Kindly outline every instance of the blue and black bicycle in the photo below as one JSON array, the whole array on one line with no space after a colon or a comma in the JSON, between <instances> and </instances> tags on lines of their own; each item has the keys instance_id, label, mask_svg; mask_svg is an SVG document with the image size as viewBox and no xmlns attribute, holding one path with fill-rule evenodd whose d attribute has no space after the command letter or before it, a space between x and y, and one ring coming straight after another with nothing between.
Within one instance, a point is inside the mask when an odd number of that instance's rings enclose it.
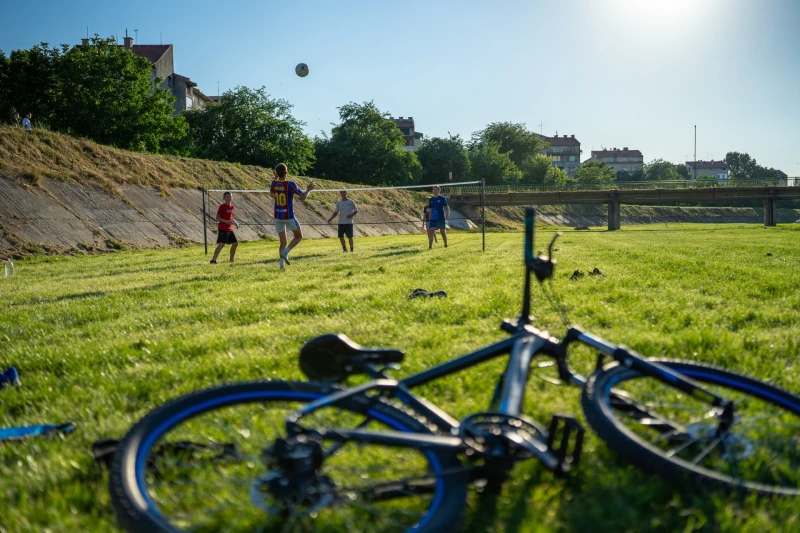
<instances>
[{"instance_id":1,"label":"blue and black bicycle","mask_svg":"<svg viewBox=\"0 0 800 533\"><path fill-rule=\"evenodd\" d=\"M459 531L469 484L497 489L517 462L536 459L558 475L566 473L580 463L584 430L574 418L554 415L546 426L521 414L530 371L545 360L552 364L561 382L579 386L585 418L600 438L623 458L643 470L677 482L769 496L800 496L800 397L772 385L724 369L688 362L649 359L573 327L560 340L532 326L530 315L532 278L542 284L553 276L552 243L547 258L533 254L534 211L526 210L524 296L520 318L502 323L507 339L398 381L386 374L403 360L403 351L362 347L342 335L325 335L309 341L301 350L300 365L310 382L271 381L235 384L197 392L175 400L149 413L130 430L114 457L110 479L112 501L122 524L131 532L304 531ZM500 356L509 356L488 410L457 420L413 391L416 387ZM570 370L570 350L581 343L597 353L594 371L587 379ZM372 380L350 388L341 385L349 376L368 375Z\"/></svg>"}]
</instances>

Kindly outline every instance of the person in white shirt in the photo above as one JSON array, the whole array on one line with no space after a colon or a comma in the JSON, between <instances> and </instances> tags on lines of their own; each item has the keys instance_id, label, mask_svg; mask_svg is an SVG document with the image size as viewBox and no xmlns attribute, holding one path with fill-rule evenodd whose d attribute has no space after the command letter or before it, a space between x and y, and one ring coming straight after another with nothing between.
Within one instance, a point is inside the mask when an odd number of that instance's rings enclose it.
<instances>
[{"instance_id":1,"label":"person in white shirt","mask_svg":"<svg viewBox=\"0 0 800 533\"><path fill-rule=\"evenodd\" d=\"M354 201L348 198L348 192L345 190L340 190L341 200L337 201L334 212L328 220L329 224L334 219L337 214L339 215L338 228L338 236L344 252L348 252L345 242L345 235L349 242L350 252L354 252L353 233L353 218L358 212L358 208Z\"/></svg>"}]
</instances>

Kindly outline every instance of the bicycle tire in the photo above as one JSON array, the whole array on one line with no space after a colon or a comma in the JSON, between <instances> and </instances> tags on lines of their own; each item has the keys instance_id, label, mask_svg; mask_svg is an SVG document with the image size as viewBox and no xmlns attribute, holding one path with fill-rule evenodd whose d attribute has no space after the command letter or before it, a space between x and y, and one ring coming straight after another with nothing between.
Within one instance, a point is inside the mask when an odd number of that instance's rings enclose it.
<instances>
[{"instance_id":1,"label":"bicycle tire","mask_svg":"<svg viewBox=\"0 0 800 533\"><path fill-rule=\"evenodd\" d=\"M266 409L270 402L293 402L293 410L306 403L323 397L336 390L332 386L311 382L293 382L276 381L233 384L199 391L171 401L153 410L133 426L121 443L111 465L109 481L111 500L121 525L130 533L178 533L185 526L159 509L148 489L146 477L154 474L147 471L150 452L162 436L177 428L196 425L212 435L214 429L204 429L203 416L218 416L224 421L228 409L247 407ZM420 454L419 464L427 464L435 476L430 507L423 507L425 513L409 531L458 531L466 501L467 479L456 454L437 451L394 448L395 452L410 450ZM383 400L363 397L350 398L333 408L347 416L356 415L361 419L376 420L392 429L407 432L432 433L424 422ZM357 525L371 531L376 531L373 519ZM234 517L244 512L237 507ZM251 502L240 502L243 509ZM336 529L325 523L326 530ZM373 505L362 501L359 505ZM197 474L198 479L208 474ZM265 526L261 531L271 531ZM224 478L225 474L214 473ZM207 530L216 530L212 525Z\"/></svg>"},{"instance_id":2,"label":"bicycle tire","mask_svg":"<svg viewBox=\"0 0 800 533\"><path fill-rule=\"evenodd\" d=\"M680 373L705 387L729 392L720 396L736 398L737 409L746 409L721 440L714 432L717 427L704 421L712 417L707 404L697 404L706 408L706 419L690 419L684 433L669 431L660 434L654 444L642 436L657 433L658 418L641 419L630 427L624 422L637 416L625 416L625 402L633 398L635 404L654 409L653 417L661 417L666 412L676 412L675 419L685 415L679 410L687 408L682 405L662 402L669 400L659 394L663 391L674 391L674 397L689 405L695 399L654 378L648 377L615 362L590 377L582 393L582 405L587 421L597 434L613 451L645 472L676 482L687 481L724 490L753 492L763 496L780 496L795 497L800 495L800 472L779 487L770 480L789 476L800 467L800 455L797 451L797 437L800 433L800 398L788 391L749 377L713 366L682 361L652 360ZM756 433L761 425L772 442L781 438L787 442L780 459L789 459L789 465L774 463L778 473L764 471L764 465L757 461L766 452L755 449L754 442L769 444ZM665 445L680 436L684 443L665 450ZM649 403L644 399L648 393L654 395L660 403ZM785 435L773 437L770 433L777 426ZM709 468L713 464L722 466L726 473ZM699 447L700 453L696 461L689 460ZM620 391L629 396L620 403ZM631 389L633 380L642 380ZM753 479L747 479L745 472L751 473ZM768 424L754 423L764 419ZM616 391L612 403L612 388Z\"/></svg>"}]
</instances>

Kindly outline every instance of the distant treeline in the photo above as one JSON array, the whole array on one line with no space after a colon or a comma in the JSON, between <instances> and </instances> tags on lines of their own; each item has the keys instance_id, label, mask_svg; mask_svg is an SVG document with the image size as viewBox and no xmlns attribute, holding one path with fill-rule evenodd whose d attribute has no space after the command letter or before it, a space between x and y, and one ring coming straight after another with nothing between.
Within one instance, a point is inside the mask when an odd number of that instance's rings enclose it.
<instances>
[{"instance_id":1,"label":"distant treeline","mask_svg":"<svg viewBox=\"0 0 800 533\"><path fill-rule=\"evenodd\" d=\"M292 106L287 100L271 98L265 88L253 89L241 86L223 93L219 103L175 114L171 92L158 86L163 80L151 80L151 62L116 44L116 40L94 37L88 46L51 47L46 43L6 55L0 50L0 121L14 122L14 113L32 113L34 127L43 127L133 151L169 154L268 167L285 161L293 174L372 185L401 185L446 182L451 171L454 181L485 179L487 184L551 184L690 179L688 167L657 159L633 173L616 173L606 163L583 163L572 179L561 169L553 166L551 157L541 154L548 145L524 124L505 122L491 123L465 140L458 135L446 138L427 137L416 151L405 150L401 130L371 102L346 104L339 108L340 122L327 134L311 139L302 131L305 124L291 115ZM747 154L729 153L726 159L734 178L773 177L776 171L758 166Z\"/></svg>"}]
</instances>

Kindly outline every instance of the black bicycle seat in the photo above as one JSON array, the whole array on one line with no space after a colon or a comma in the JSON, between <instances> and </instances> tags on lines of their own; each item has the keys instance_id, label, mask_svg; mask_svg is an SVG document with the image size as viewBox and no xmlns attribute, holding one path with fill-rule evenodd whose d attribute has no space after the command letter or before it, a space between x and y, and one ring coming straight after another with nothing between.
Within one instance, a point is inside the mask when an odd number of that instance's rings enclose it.
<instances>
[{"instance_id":1,"label":"black bicycle seat","mask_svg":"<svg viewBox=\"0 0 800 533\"><path fill-rule=\"evenodd\" d=\"M365 373L368 365L383 365L402 362L405 353L399 350L368 347L363 347L343 334L326 334L315 338L307 342L300 351L300 367L304 374L311 380L340 382L350 375L354 374Z\"/></svg>"}]
</instances>

